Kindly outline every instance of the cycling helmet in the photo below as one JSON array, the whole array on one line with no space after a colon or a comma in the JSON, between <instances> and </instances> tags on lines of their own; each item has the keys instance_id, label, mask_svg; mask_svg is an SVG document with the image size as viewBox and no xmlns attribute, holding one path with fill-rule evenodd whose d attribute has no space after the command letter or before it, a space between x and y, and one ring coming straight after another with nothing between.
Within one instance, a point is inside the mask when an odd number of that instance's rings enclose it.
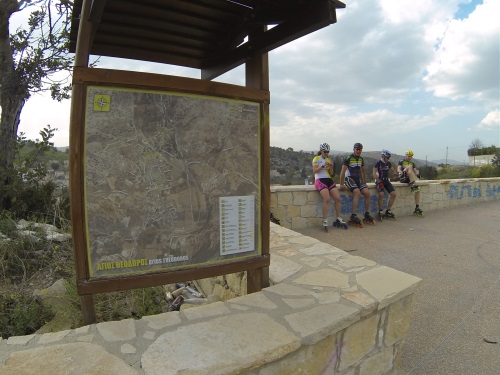
<instances>
[{"instance_id":1,"label":"cycling helmet","mask_svg":"<svg viewBox=\"0 0 500 375\"><path fill-rule=\"evenodd\" d=\"M389 158L392 156L390 152L391 151L385 150L387 149L382 149L381 154L383 156Z\"/></svg>"},{"instance_id":2,"label":"cycling helmet","mask_svg":"<svg viewBox=\"0 0 500 375\"><path fill-rule=\"evenodd\" d=\"M408 155L413 157L414 155L414 154L412 150L407 150L405 153L405 155Z\"/></svg>"},{"instance_id":3,"label":"cycling helmet","mask_svg":"<svg viewBox=\"0 0 500 375\"><path fill-rule=\"evenodd\" d=\"M363 145L360 143L355 143L353 147L354 148L356 148L363 149Z\"/></svg>"},{"instance_id":4,"label":"cycling helmet","mask_svg":"<svg viewBox=\"0 0 500 375\"><path fill-rule=\"evenodd\" d=\"M329 144L325 143L324 143L320 145L320 151L330 151L330 147Z\"/></svg>"}]
</instances>

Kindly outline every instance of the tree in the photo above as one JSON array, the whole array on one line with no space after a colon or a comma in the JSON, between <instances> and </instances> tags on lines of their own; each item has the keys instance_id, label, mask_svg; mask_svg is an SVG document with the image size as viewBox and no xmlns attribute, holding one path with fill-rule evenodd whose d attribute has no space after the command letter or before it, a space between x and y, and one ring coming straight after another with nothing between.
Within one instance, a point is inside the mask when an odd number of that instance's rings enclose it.
<instances>
[{"instance_id":1,"label":"tree","mask_svg":"<svg viewBox=\"0 0 500 375\"><path fill-rule=\"evenodd\" d=\"M439 173L438 172L437 168L430 166L424 166L420 168L419 169L419 170L421 174L421 178L424 179L431 180L435 180L438 176Z\"/></svg>"},{"instance_id":2,"label":"tree","mask_svg":"<svg viewBox=\"0 0 500 375\"><path fill-rule=\"evenodd\" d=\"M21 112L26 102L32 94L49 91L53 99L60 100L70 97L70 85L65 80L59 81L54 81L54 74L61 71L67 71L69 76L73 60L67 52L72 5L72 0L0 0L0 106L1 110L0 125L0 172L12 169L19 125ZM9 35L9 22L12 15L30 7L32 10L26 27L17 29L14 34ZM10 181L0 178L0 201L4 200L5 187ZM0 206L1 212L4 206Z\"/></svg>"},{"instance_id":3,"label":"tree","mask_svg":"<svg viewBox=\"0 0 500 375\"><path fill-rule=\"evenodd\" d=\"M492 166L493 166L498 169L500 169L500 149L496 149L498 150L495 153L495 154L492 159Z\"/></svg>"},{"instance_id":4,"label":"tree","mask_svg":"<svg viewBox=\"0 0 500 375\"><path fill-rule=\"evenodd\" d=\"M484 147L483 143L477 138L473 140L469 146L469 149L480 149Z\"/></svg>"}]
</instances>

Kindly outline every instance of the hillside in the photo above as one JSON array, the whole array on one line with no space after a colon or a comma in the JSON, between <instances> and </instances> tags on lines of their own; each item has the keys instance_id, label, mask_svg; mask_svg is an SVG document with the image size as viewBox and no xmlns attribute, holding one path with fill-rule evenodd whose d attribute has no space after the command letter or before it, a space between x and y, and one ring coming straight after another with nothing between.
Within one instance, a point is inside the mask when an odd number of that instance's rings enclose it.
<instances>
[{"instance_id":1,"label":"hillside","mask_svg":"<svg viewBox=\"0 0 500 375\"><path fill-rule=\"evenodd\" d=\"M300 171L305 167L307 175L311 173L311 163L316 153L315 151L295 151L291 148L285 149L271 146L271 170L275 170L279 172L284 170L288 171ZM368 169L371 169L375 163L380 157L380 151L363 151L362 155L365 160L365 164ZM336 151L331 156L334 160L335 164L342 164L342 159L351 152L342 152ZM414 159L415 164L418 166L423 166L427 165L433 167L437 167L436 163L431 162L419 159ZM399 160L404 159L404 155L393 154L391 159L392 163L397 164Z\"/></svg>"}]
</instances>

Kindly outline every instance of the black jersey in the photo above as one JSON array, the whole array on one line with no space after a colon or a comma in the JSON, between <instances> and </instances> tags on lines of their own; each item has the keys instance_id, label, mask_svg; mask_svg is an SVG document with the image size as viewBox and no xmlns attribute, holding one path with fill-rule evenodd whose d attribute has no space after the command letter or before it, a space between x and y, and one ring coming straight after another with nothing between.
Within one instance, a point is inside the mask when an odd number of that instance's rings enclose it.
<instances>
[{"instance_id":1,"label":"black jersey","mask_svg":"<svg viewBox=\"0 0 500 375\"><path fill-rule=\"evenodd\" d=\"M389 180L389 176L388 173L392 166L391 162L388 161L387 163L380 159L376 162L374 166L377 170L379 179L382 181L387 180Z\"/></svg>"}]
</instances>

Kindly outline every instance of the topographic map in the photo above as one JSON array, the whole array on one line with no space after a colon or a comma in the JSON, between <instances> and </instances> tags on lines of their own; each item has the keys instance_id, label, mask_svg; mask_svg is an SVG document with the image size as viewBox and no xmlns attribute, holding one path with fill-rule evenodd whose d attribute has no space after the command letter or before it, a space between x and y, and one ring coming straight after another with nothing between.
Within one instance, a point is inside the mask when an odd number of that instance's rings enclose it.
<instances>
[{"instance_id":1,"label":"topographic map","mask_svg":"<svg viewBox=\"0 0 500 375\"><path fill-rule=\"evenodd\" d=\"M259 209L259 103L168 92L144 91L92 86L87 88L87 101L85 117L85 191L89 266L91 277L128 274L180 268L208 263L213 263L260 254L258 237Z\"/></svg>"}]
</instances>

